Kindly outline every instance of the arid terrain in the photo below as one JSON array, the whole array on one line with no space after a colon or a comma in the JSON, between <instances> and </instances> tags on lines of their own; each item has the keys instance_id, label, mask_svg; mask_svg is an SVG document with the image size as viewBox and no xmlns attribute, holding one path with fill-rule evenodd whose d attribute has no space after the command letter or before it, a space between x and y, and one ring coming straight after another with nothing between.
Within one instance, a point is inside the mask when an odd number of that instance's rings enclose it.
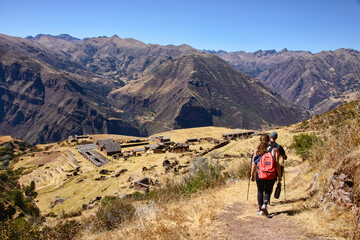
<instances>
[{"instance_id":1,"label":"arid terrain","mask_svg":"<svg viewBox=\"0 0 360 240\"><path fill-rule=\"evenodd\" d=\"M295 126L276 129L279 135L279 143L283 145L289 158L285 162L285 190L283 185L280 199L272 198L268 217L257 216L256 184L246 179L250 165L250 153L258 144L259 136L231 140L228 144L201 156L224 167L222 171L233 176L245 172L245 179L230 178L225 185L201 191L186 198L170 199L163 203L156 201L140 201L135 204L136 220L123 224L117 229L95 233L90 228L84 229L77 238L82 239L238 239L257 239L264 236L280 239L339 239L336 227L329 231L329 224L337 224L337 220L327 216L328 212L318 208L309 207L313 189L315 172L308 171L310 163L302 161L290 147L294 136L299 134ZM98 168L77 152L78 143L70 143L62 142L37 146L41 151L22 156L13 168L23 168L25 173L20 179L21 185L26 185L35 180L37 196L36 203L43 215L47 216L47 224L53 225L75 212L81 212L81 216L69 217L82 222L95 213L102 199L106 196L115 196L122 197L144 191L134 188L134 182L147 177L158 181L161 185L170 180L181 180L186 174L194 163L194 157L215 145L203 139L206 138L222 139L222 134L246 131L244 130L210 127L166 131L160 134L177 143L193 138L201 138L201 142L191 143L189 151L181 153L154 153L150 150L146 152L142 152L140 156L121 157L117 159L109 158L109 163ZM88 143L110 138L116 141L126 141L133 137L116 135L93 135L84 141ZM166 159L172 162L178 161L177 168L166 169L162 164ZM351 224L346 227L351 231L357 226ZM76 175L72 175L77 166L81 167ZM118 176L114 176L123 169L128 170ZM156 190L159 186L153 185L149 188ZM159 135L146 139L152 141ZM343 231L343 227L339 227L339 231Z\"/></svg>"},{"instance_id":2,"label":"arid terrain","mask_svg":"<svg viewBox=\"0 0 360 240\"><path fill-rule=\"evenodd\" d=\"M342 103L356 99L355 93L358 86L357 77L360 64L360 55L358 51L350 49L341 49L313 54L306 51L290 51L260 50L252 53L238 52L217 52L201 51L184 44L179 46L169 45L146 44L135 39L121 38L117 36L78 39L65 34L54 36L41 34L35 37L21 38L1 34L0 39L0 87L2 104L0 108L0 134L13 136L33 144L62 141L72 134L115 134L139 136L143 137L167 130L208 126L240 128L263 129L285 126L306 119L311 115L324 113Z\"/></svg>"},{"instance_id":3,"label":"arid terrain","mask_svg":"<svg viewBox=\"0 0 360 240\"><path fill-rule=\"evenodd\" d=\"M359 99L358 70L360 56L358 51L350 49L320 52L260 50L252 53L200 51L186 45L164 46L143 43L134 39L123 39L116 36L79 39L66 35L39 35L35 37L22 38L0 35L0 133L6 136L0 136L0 238L35 239L255 239L263 237L281 239L360 239L360 169L358 161L359 143L359 101L349 101ZM272 199L268 216L257 216L256 184L249 181L251 154L259 142L259 135L276 130L279 135L278 141L285 149L289 159L284 161L285 175L280 199Z\"/></svg>"}]
</instances>

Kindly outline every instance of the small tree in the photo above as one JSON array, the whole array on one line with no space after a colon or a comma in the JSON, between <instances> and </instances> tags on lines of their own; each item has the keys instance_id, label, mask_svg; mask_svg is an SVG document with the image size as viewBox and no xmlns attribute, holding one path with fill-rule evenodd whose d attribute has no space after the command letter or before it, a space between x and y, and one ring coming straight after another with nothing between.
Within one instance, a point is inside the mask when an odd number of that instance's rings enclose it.
<instances>
[{"instance_id":1,"label":"small tree","mask_svg":"<svg viewBox=\"0 0 360 240\"><path fill-rule=\"evenodd\" d=\"M23 196L21 191L17 190L14 190L16 191L11 192L11 199L15 205L21 208L22 209L24 209L25 205L24 206L24 201Z\"/></svg>"},{"instance_id":2,"label":"small tree","mask_svg":"<svg viewBox=\"0 0 360 240\"><path fill-rule=\"evenodd\" d=\"M35 182L33 181L32 180L29 186L26 186L22 189L24 189L24 193L27 198L33 199L37 197L37 192L35 190Z\"/></svg>"}]
</instances>

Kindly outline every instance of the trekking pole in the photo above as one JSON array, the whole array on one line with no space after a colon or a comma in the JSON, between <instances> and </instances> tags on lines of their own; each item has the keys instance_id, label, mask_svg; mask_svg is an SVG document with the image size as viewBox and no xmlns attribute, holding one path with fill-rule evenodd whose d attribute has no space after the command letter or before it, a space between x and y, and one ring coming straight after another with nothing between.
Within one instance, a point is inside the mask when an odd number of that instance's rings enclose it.
<instances>
[{"instance_id":1,"label":"trekking pole","mask_svg":"<svg viewBox=\"0 0 360 240\"><path fill-rule=\"evenodd\" d=\"M249 193L250 183L251 177L252 163L252 157L250 157L250 165L249 180L248 185L247 196L247 200L248 202Z\"/></svg>"},{"instance_id":2,"label":"trekking pole","mask_svg":"<svg viewBox=\"0 0 360 240\"><path fill-rule=\"evenodd\" d=\"M285 162L283 158L283 174L284 188L284 197L286 203L286 190L285 175Z\"/></svg>"}]
</instances>

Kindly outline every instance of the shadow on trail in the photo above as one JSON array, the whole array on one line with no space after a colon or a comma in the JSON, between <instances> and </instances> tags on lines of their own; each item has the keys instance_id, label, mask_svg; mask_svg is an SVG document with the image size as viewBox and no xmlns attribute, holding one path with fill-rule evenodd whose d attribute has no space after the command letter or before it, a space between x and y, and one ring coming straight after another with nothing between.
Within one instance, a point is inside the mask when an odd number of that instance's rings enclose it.
<instances>
[{"instance_id":1,"label":"shadow on trail","mask_svg":"<svg viewBox=\"0 0 360 240\"><path fill-rule=\"evenodd\" d=\"M286 210L284 211L275 212L268 214L270 215L265 216L268 218L272 218L281 214L287 214L289 216L295 216L293 215L297 214L301 212L298 210Z\"/></svg>"},{"instance_id":2,"label":"shadow on trail","mask_svg":"<svg viewBox=\"0 0 360 240\"><path fill-rule=\"evenodd\" d=\"M289 200L283 200L279 202L273 203L270 204L274 206L281 204L289 204L293 203L302 202L306 201L309 197L303 197L301 198Z\"/></svg>"},{"instance_id":3,"label":"shadow on trail","mask_svg":"<svg viewBox=\"0 0 360 240\"><path fill-rule=\"evenodd\" d=\"M301 210L297 209L289 209L291 210L287 210L270 213L270 214L265 217L270 218L272 218L281 214L286 214L289 216L293 216L296 214L298 214L304 210L306 209ZM295 199L277 202L278 203L273 203L270 205L274 206L278 205L291 204L300 202L304 202L309 198L307 197L303 197L301 198Z\"/></svg>"}]
</instances>

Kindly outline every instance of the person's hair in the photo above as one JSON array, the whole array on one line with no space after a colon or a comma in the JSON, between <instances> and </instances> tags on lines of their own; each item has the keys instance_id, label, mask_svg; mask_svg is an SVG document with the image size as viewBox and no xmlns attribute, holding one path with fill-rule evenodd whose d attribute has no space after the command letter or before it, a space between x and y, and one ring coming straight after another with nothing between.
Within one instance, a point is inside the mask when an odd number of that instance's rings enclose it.
<instances>
[{"instance_id":1,"label":"person's hair","mask_svg":"<svg viewBox=\"0 0 360 240\"><path fill-rule=\"evenodd\" d=\"M261 155L267 152L268 151L267 149L269 145L270 138L268 134L262 134L260 138L260 143L257 148L257 155Z\"/></svg>"}]
</instances>

